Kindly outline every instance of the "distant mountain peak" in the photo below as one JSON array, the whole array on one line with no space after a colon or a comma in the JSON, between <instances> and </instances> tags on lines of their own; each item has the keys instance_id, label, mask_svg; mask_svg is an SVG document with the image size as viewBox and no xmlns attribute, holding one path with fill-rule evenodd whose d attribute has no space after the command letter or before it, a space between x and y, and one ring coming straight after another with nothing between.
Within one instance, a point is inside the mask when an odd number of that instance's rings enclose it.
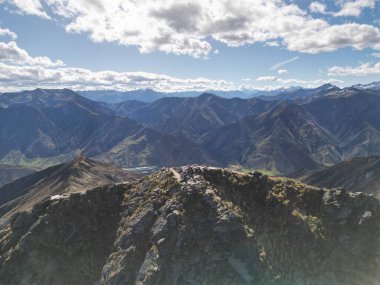
<instances>
[{"instance_id":1,"label":"distant mountain peak","mask_svg":"<svg viewBox=\"0 0 380 285\"><path fill-rule=\"evenodd\" d=\"M341 89L335 85L334 85L330 83L325 83L327 84L324 84L316 88L317 90L321 90L336 89Z\"/></svg>"},{"instance_id":2,"label":"distant mountain peak","mask_svg":"<svg viewBox=\"0 0 380 285\"><path fill-rule=\"evenodd\" d=\"M218 98L220 97L212 93L205 92L198 96L199 99L207 99L205 100L210 99Z\"/></svg>"},{"instance_id":3,"label":"distant mountain peak","mask_svg":"<svg viewBox=\"0 0 380 285\"><path fill-rule=\"evenodd\" d=\"M368 90L379 91L380 89L380 81L376 81L368 84L357 84L352 86L352 87L363 90L363 89Z\"/></svg>"}]
</instances>

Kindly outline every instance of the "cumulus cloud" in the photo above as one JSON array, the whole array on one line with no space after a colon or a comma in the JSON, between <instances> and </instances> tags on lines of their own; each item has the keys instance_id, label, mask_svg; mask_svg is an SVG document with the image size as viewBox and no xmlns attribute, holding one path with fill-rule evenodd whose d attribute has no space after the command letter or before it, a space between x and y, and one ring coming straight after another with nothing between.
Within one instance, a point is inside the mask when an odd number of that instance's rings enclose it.
<instances>
[{"instance_id":1,"label":"cumulus cloud","mask_svg":"<svg viewBox=\"0 0 380 285\"><path fill-rule=\"evenodd\" d=\"M377 0L350 0L348 1L342 1L340 2L342 6L341 10L335 13L332 14L337 17L342 16L348 16L359 17L363 9L368 8L374 9L375 5L375 1Z\"/></svg>"},{"instance_id":2,"label":"cumulus cloud","mask_svg":"<svg viewBox=\"0 0 380 285\"><path fill-rule=\"evenodd\" d=\"M91 70L82 68L60 67L59 68L39 66L23 66L0 63L0 89L4 90L16 90L28 88L42 87L47 88L70 88L78 90L103 89L126 90L131 90L148 88L152 88L159 91L205 90L209 89L226 90L232 87L233 83L222 80L213 80L200 77L201 78L184 79L170 76L163 74L159 74L140 72L91 71Z\"/></svg>"},{"instance_id":3,"label":"cumulus cloud","mask_svg":"<svg viewBox=\"0 0 380 285\"><path fill-rule=\"evenodd\" d=\"M157 51L205 58L213 49L211 43L216 40L230 46L235 47L257 43L263 43L270 46L281 45L290 50L307 53L316 53L330 51L346 47L352 47L356 49L370 48L379 49L380 29L372 25L355 23L345 24L332 24L326 20L313 18L296 5L282 0L249 0L229 1L211 0L207 1L199 0L185 0L181 1L169 0L142 1L126 0L16 0L6 0L13 2L18 9L24 13L37 15L41 17L52 17L59 23L65 26L67 32L76 33L85 33L95 42L114 42L128 46L136 46L143 53ZM347 1L338 13L347 15L357 14L357 7L370 7L371 0Z\"/></svg>"},{"instance_id":4,"label":"cumulus cloud","mask_svg":"<svg viewBox=\"0 0 380 285\"><path fill-rule=\"evenodd\" d=\"M52 66L62 66L65 64L59 60L55 61L51 61L48 57L43 56L37 57L33 57L29 55L27 51L17 46L16 42L12 41L7 43L5 42L0 42L0 62L5 62L13 64L26 65Z\"/></svg>"},{"instance_id":5,"label":"cumulus cloud","mask_svg":"<svg viewBox=\"0 0 380 285\"><path fill-rule=\"evenodd\" d=\"M143 72L118 72L109 70L99 71L93 71L85 68L67 67L60 61L53 61L46 57L32 57L24 50L18 47L15 42L4 43L0 42L0 91L11 91L38 87L47 88L70 88L76 90L94 90L99 89L130 90L150 88L160 91L170 92L181 91L201 91L213 89L214 90L235 90L242 87L236 85L232 82L221 80L210 79L201 77L197 78L180 78L167 75ZM275 76L265 76L255 79L258 81L270 81L285 85L294 84L301 84L307 87L317 86L327 82L325 80L309 81L294 79L282 79ZM279 88L278 84L277 86L268 86L259 88L274 89ZM342 82L335 79L329 79L328 82ZM248 78L241 80L249 82Z\"/></svg>"},{"instance_id":6,"label":"cumulus cloud","mask_svg":"<svg viewBox=\"0 0 380 285\"><path fill-rule=\"evenodd\" d=\"M16 33L12 32L11 30L2 28L0 26L0 36L8 36L12 38L12 39L16 39L17 37Z\"/></svg>"},{"instance_id":7,"label":"cumulus cloud","mask_svg":"<svg viewBox=\"0 0 380 285\"><path fill-rule=\"evenodd\" d=\"M45 12L43 7L40 1L38 0L8 0L8 2L13 3L17 8L20 13L29 15L33 15L41 17L41 18L50 19L50 18L46 12Z\"/></svg>"},{"instance_id":8,"label":"cumulus cloud","mask_svg":"<svg viewBox=\"0 0 380 285\"><path fill-rule=\"evenodd\" d=\"M371 9L375 8L375 2L378 0L339 0L341 1L336 1L340 7L340 10L336 12L327 11L327 6L323 3L316 1L311 2L309 6L309 10L314 13L327 14L331 15L335 17L346 17L350 16L355 17L359 17L365 8L371 8Z\"/></svg>"},{"instance_id":9,"label":"cumulus cloud","mask_svg":"<svg viewBox=\"0 0 380 285\"><path fill-rule=\"evenodd\" d=\"M364 63L360 65L355 67L349 66L334 66L328 69L328 75L333 76L359 76L376 75L380 75L380 62L372 64L370 63Z\"/></svg>"},{"instance_id":10,"label":"cumulus cloud","mask_svg":"<svg viewBox=\"0 0 380 285\"><path fill-rule=\"evenodd\" d=\"M323 3L315 1L313 1L309 6L310 11L314 13L318 13L325 14L326 12L326 5Z\"/></svg>"},{"instance_id":11,"label":"cumulus cloud","mask_svg":"<svg viewBox=\"0 0 380 285\"><path fill-rule=\"evenodd\" d=\"M288 73L289 72L285 69L281 69L276 72L281 75L284 74Z\"/></svg>"}]
</instances>

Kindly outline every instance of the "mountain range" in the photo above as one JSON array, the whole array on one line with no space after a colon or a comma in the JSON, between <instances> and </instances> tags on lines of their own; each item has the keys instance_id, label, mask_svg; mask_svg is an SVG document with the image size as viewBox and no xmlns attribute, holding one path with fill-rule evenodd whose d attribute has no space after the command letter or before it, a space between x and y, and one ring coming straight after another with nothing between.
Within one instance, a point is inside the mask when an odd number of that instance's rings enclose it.
<instances>
[{"instance_id":1,"label":"mountain range","mask_svg":"<svg viewBox=\"0 0 380 285\"><path fill-rule=\"evenodd\" d=\"M243 90L233 90L229 91L219 90L190 91L168 92L161 92L150 89L141 89L129 91L103 90L98 90L78 91L79 94L91 100L104 102L111 104L120 103L128 100L135 100L148 103L156 101L156 100L168 97L177 97L179 98L196 97L204 93L214 94L224 98L239 98L246 99L258 96L267 96L279 94L280 92L292 91L300 89L302 87L291 87L287 88L280 88L275 90L267 91L251 89Z\"/></svg>"},{"instance_id":2,"label":"mountain range","mask_svg":"<svg viewBox=\"0 0 380 285\"><path fill-rule=\"evenodd\" d=\"M281 97L275 96L269 100L265 97L247 99L237 98L229 99L207 93L194 97L165 97L150 103L133 100L113 104L91 101L68 89L23 91L18 93L4 93L0 95L0 120L5 123L0 125L0 163L37 166L47 166L68 161L81 154L124 167L151 166L171 166L200 163L218 166L240 165L247 168L264 170L274 174L289 174L303 169L314 170L329 166L354 157L380 155L380 97L376 90L349 88L341 89L331 85L324 85L318 88L288 92Z\"/></svg>"},{"instance_id":3,"label":"mountain range","mask_svg":"<svg viewBox=\"0 0 380 285\"><path fill-rule=\"evenodd\" d=\"M204 93L214 94L221 97L229 99L233 98L250 99L248 98L258 97L270 100L281 100L289 98L293 100L297 98L303 98L321 89L328 89L332 88L337 89L341 88L328 83L316 88L307 88L298 86L282 87L277 89L271 90L248 89L236 90L214 90L192 91L164 92L157 91L150 89L140 89L128 91L106 90L96 90L76 91L81 95L91 100L104 102L111 104L120 103L128 100L136 100L141 102L150 103L159 99L167 97L177 97L181 98L192 97L196 97ZM373 82L369 84L357 84L350 87L364 90L379 91L380 89L380 82Z\"/></svg>"},{"instance_id":4,"label":"mountain range","mask_svg":"<svg viewBox=\"0 0 380 285\"><path fill-rule=\"evenodd\" d=\"M279 95L250 98L225 98L208 92L194 97L164 97L151 102L132 100L114 103L92 101L69 89L39 90L0 94L0 206L0 284L56 284L60 285L75 284L238 284L277 285L281 284L377 285L380 278L380 204L379 200L380 170L380 96L377 90L358 86L341 89L329 84L314 89L286 91ZM287 175L300 180L285 178L278 175Z\"/></svg>"},{"instance_id":5,"label":"mountain range","mask_svg":"<svg viewBox=\"0 0 380 285\"><path fill-rule=\"evenodd\" d=\"M171 165L187 163L191 161L200 163L209 161L198 146L183 138L179 138L147 128L128 118L118 116L111 110L96 102L91 101L70 90L36 90L14 94L5 93L0 96L0 119L2 123L0 127L0 159L1 163L22 164L31 164L36 166L51 165L69 160L81 153L91 156L105 157L117 161L119 165L126 166L155 165Z\"/></svg>"}]
</instances>

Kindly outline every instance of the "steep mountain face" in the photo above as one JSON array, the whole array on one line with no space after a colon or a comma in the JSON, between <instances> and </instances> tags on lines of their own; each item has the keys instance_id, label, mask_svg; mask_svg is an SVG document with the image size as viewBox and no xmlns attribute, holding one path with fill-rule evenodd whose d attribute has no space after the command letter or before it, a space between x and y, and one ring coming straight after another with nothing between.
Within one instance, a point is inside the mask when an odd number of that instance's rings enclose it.
<instances>
[{"instance_id":1,"label":"steep mountain face","mask_svg":"<svg viewBox=\"0 0 380 285\"><path fill-rule=\"evenodd\" d=\"M53 163L71 160L76 154L81 153L91 157L111 151L120 153L126 157L142 157L141 161L155 161L158 165L178 165L178 162L172 164L173 159L158 153L153 151L163 149L162 141L166 142L165 146L167 151L176 147L178 157L190 157L199 158L198 162L192 159L185 163L198 163L209 162L208 158L199 156L200 151L198 147L182 138L178 138L149 129L126 117L115 116L112 111L100 104L88 100L68 90L62 90L62 95L56 90L43 90L41 99L38 95L39 90L19 93L13 99L12 94L2 94L0 98L9 105L5 108L0 108L0 161L4 163L16 163L27 162L44 164L48 161ZM131 165L124 160L122 166L141 166L146 164ZM145 142L145 147L136 147L141 141ZM187 145L187 149L177 147L182 144ZM120 148L127 142L130 147ZM9 97L13 100L4 99Z\"/></svg>"},{"instance_id":2,"label":"steep mountain face","mask_svg":"<svg viewBox=\"0 0 380 285\"><path fill-rule=\"evenodd\" d=\"M139 131L142 127L134 121L126 118L120 118L112 115L104 114L97 114L88 109L84 109L75 104L68 103L62 106L49 108L37 109L33 107L23 106L0 109L0 120L5 123L0 125L0 158L4 158L8 154L13 151L19 152L27 158L35 158L62 155L69 155L73 152L87 148L94 148L99 138L104 135L99 130L106 130L109 135L107 144L103 145L103 149L111 147L128 135ZM123 133L119 132L123 129Z\"/></svg>"},{"instance_id":3,"label":"steep mountain face","mask_svg":"<svg viewBox=\"0 0 380 285\"><path fill-rule=\"evenodd\" d=\"M376 197L380 198L380 156L375 156L373 157L360 157L351 159L312 173L299 177L303 182L319 187L326 187L331 188L342 187L348 191L355 192L362 192L374 194Z\"/></svg>"},{"instance_id":4,"label":"steep mountain face","mask_svg":"<svg viewBox=\"0 0 380 285\"><path fill-rule=\"evenodd\" d=\"M333 165L345 159L360 156L380 155L380 97L373 94L355 89L345 89L332 92L325 96L308 103L297 105L284 102L268 112L253 116L246 117L234 123L225 125L219 128L206 133L200 140L201 145L215 157L223 157L222 163L227 164L233 162L258 169L265 169L275 173L288 174L301 168L306 169L315 169L321 166Z\"/></svg>"},{"instance_id":5,"label":"steep mountain face","mask_svg":"<svg viewBox=\"0 0 380 285\"><path fill-rule=\"evenodd\" d=\"M133 113L129 113L129 117L151 128L170 134L183 135L195 141L203 134L213 129L235 121L245 116L261 113L270 109L275 105L275 103L257 99L244 100L239 98L227 99L206 93L194 98L163 98L139 109Z\"/></svg>"},{"instance_id":6,"label":"steep mountain face","mask_svg":"<svg viewBox=\"0 0 380 285\"><path fill-rule=\"evenodd\" d=\"M0 282L4 284L198 284L285 284L374 285L378 283L380 268L378 261L380 254L380 208L379 201L365 194L353 193L337 190L323 190L304 185L294 180L269 178L258 173L244 175L220 169L195 166L172 169L164 169L133 183L94 189L82 194L76 194L39 203L30 212L16 215L0 234Z\"/></svg>"},{"instance_id":7,"label":"steep mountain face","mask_svg":"<svg viewBox=\"0 0 380 285\"><path fill-rule=\"evenodd\" d=\"M0 187L5 184L9 183L19 178L33 173L37 171L36 170L32 168L20 165L19 165L0 164Z\"/></svg>"},{"instance_id":8,"label":"steep mountain face","mask_svg":"<svg viewBox=\"0 0 380 285\"><path fill-rule=\"evenodd\" d=\"M71 162L54 166L18 179L0 188L0 214L1 220L7 220L13 213L31 209L34 205L48 198L56 196L65 195L75 192L83 192L90 189L107 184L131 181L137 179L140 175L118 168L109 164L99 162L80 156Z\"/></svg>"},{"instance_id":9,"label":"steep mountain face","mask_svg":"<svg viewBox=\"0 0 380 285\"><path fill-rule=\"evenodd\" d=\"M335 93L327 97L317 100L305 105L305 109L313 115L319 124L333 135L338 146L341 151L342 159L348 159L357 156L368 156L380 154L380 118L379 114L380 106L380 97L373 94L355 89L346 89Z\"/></svg>"},{"instance_id":10,"label":"steep mountain face","mask_svg":"<svg viewBox=\"0 0 380 285\"><path fill-rule=\"evenodd\" d=\"M234 123L220 128L210 132L201 138L202 144L212 155L216 156L223 157L223 163L227 164L233 162L258 169L263 169L277 173L289 173L300 168L313 169L317 168L319 164L324 164L333 163L340 160L340 156L338 151L334 146L334 142L332 136L317 124L306 110L301 105L290 105L284 104L278 106L273 110L260 115L247 117Z\"/></svg>"},{"instance_id":11,"label":"steep mountain face","mask_svg":"<svg viewBox=\"0 0 380 285\"><path fill-rule=\"evenodd\" d=\"M97 159L102 161L111 162L122 167L154 165L165 166L165 165L178 166L190 163L202 163L214 165L219 165L218 161L213 159L209 154L200 147L191 141L183 137L176 137L153 130L149 128L145 128L135 134L126 138L112 148L105 152L96 156Z\"/></svg>"}]
</instances>

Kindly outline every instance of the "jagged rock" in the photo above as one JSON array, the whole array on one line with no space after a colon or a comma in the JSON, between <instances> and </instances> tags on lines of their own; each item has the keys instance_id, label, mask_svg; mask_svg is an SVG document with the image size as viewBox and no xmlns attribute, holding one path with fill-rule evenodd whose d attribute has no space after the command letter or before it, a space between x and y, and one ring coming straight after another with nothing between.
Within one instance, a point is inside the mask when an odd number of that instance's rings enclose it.
<instances>
[{"instance_id":1,"label":"jagged rock","mask_svg":"<svg viewBox=\"0 0 380 285\"><path fill-rule=\"evenodd\" d=\"M275 284L346 285L376 285L380 279L380 206L378 200L365 194L350 193L340 190L319 189L305 185L295 180L267 177L258 173L244 175L222 169L199 166L188 166L174 169L164 169L133 183L99 188L83 193L46 201L35 206L31 212L18 214L0 233L0 284L193 284L241 284L270 285Z\"/></svg>"}]
</instances>

